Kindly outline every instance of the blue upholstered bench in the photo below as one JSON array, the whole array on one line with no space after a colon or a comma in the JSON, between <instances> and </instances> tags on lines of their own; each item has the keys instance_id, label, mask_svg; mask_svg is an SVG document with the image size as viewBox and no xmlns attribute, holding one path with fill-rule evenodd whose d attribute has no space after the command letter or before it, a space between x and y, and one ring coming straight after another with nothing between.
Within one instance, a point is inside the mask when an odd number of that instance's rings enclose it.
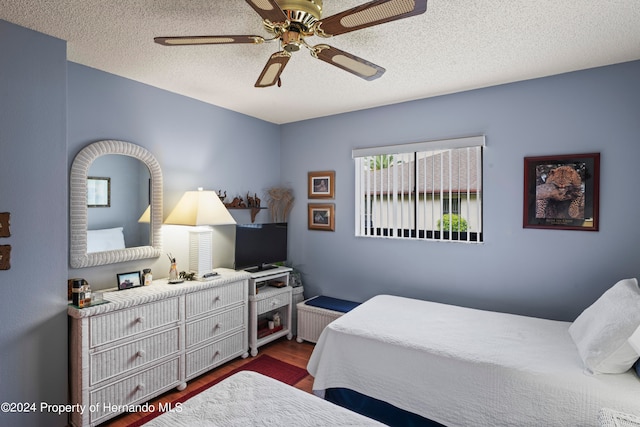
<instances>
[{"instance_id":1,"label":"blue upholstered bench","mask_svg":"<svg viewBox=\"0 0 640 427\"><path fill-rule=\"evenodd\" d=\"M359 305L361 303L325 296L317 296L301 302L297 304L297 317L298 321L297 330L297 342L307 341L316 343L321 333L328 324Z\"/></svg>"}]
</instances>

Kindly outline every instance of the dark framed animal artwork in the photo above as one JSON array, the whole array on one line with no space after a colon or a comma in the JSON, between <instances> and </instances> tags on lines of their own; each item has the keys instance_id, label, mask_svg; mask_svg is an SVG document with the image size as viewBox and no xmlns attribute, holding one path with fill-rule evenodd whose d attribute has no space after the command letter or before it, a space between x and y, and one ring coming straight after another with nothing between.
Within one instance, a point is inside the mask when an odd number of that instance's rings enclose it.
<instances>
[{"instance_id":1,"label":"dark framed animal artwork","mask_svg":"<svg viewBox=\"0 0 640 427\"><path fill-rule=\"evenodd\" d=\"M599 217L599 197L600 153L595 153L582 154L529 157L524 157L524 189L523 228L531 228L594 231L598 231Z\"/></svg>"}]
</instances>

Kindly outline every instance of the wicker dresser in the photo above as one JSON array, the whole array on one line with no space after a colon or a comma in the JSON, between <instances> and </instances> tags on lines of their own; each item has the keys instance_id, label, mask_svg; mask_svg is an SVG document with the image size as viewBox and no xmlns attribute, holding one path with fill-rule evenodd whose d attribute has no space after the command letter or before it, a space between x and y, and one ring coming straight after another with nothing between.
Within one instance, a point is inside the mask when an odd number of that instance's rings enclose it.
<instances>
[{"instance_id":1,"label":"wicker dresser","mask_svg":"<svg viewBox=\"0 0 640 427\"><path fill-rule=\"evenodd\" d=\"M126 405L140 404L174 387L184 388L188 380L238 356L248 357L248 273L218 268L219 276L208 282L187 282L170 286L165 279L154 281L152 285L123 291L106 292L103 297L109 303L81 309L70 306L68 312L70 323L70 357L71 403L84 408L84 413L73 411L71 415L71 426L83 426L96 425L128 409Z\"/></svg>"}]
</instances>

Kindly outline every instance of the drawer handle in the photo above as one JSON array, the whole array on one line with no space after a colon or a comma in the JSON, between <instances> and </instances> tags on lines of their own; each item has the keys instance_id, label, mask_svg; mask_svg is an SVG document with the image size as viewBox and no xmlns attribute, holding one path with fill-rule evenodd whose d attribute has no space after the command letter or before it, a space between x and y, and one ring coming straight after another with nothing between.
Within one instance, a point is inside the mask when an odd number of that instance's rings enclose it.
<instances>
[{"instance_id":1,"label":"drawer handle","mask_svg":"<svg viewBox=\"0 0 640 427\"><path fill-rule=\"evenodd\" d=\"M213 353L213 358L215 358L221 354L219 350L216 350L214 354Z\"/></svg>"},{"instance_id":2,"label":"drawer handle","mask_svg":"<svg viewBox=\"0 0 640 427\"><path fill-rule=\"evenodd\" d=\"M221 328L221 324L219 323L218 323L214 326L213 330L214 328L214 331L220 328Z\"/></svg>"},{"instance_id":3,"label":"drawer handle","mask_svg":"<svg viewBox=\"0 0 640 427\"><path fill-rule=\"evenodd\" d=\"M221 299L219 295L217 295L213 298L213 302L214 304L220 301Z\"/></svg>"},{"instance_id":4,"label":"drawer handle","mask_svg":"<svg viewBox=\"0 0 640 427\"><path fill-rule=\"evenodd\" d=\"M145 384L143 383L141 383L137 385L136 390L139 391L143 391L145 388Z\"/></svg>"},{"instance_id":5,"label":"drawer handle","mask_svg":"<svg viewBox=\"0 0 640 427\"><path fill-rule=\"evenodd\" d=\"M274 306L280 303L280 301L278 300L273 300L271 303L272 306Z\"/></svg>"},{"instance_id":6,"label":"drawer handle","mask_svg":"<svg viewBox=\"0 0 640 427\"><path fill-rule=\"evenodd\" d=\"M137 357L141 358L145 356L146 355L146 351L142 349L140 350L136 353Z\"/></svg>"},{"instance_id":7,"label":"drawer handle","mask_svg":"<svg viewBox=\"0 0 640 427\"><path fill-rule=\"evenodd\" d=\"M136 318L136 323L143 323L144 321L144 316L138 316L140 317Z\"/></svg>"}]
</instances>

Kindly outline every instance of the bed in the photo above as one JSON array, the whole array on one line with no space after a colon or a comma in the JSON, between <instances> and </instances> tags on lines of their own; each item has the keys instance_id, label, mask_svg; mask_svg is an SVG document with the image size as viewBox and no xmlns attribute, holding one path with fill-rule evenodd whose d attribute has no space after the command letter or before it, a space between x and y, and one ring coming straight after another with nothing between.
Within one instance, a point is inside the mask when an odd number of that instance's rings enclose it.
<instances>
[{"instance_id":1,"label":"bed","mask_svg":"<svg viewBox=\"0 0 640 427\"><path fill-rule=\"evenodd\" d=\"M174 412L167 412L145 424L145 427L175 427L210 426L233 427L264 426L294 426L298 427L315 426L319 427L334 426L384 426L378 422L336 405L276 380L252 371L240 371L176 407Z\"/></svg>"},{"instance_id":2,"label":"bed","mask_svg":"<svg viewBox=\"0 0 640 427\"><path fill-rule=\"evenodd\" d=\"M320 395L338 390L355 392L357 396L381 401L407 413L448 426L598 426L598 413L603 407L640 416L640 378L631 367L640 352L640 290L634 278L615 285L572 323L486 311L388 295L376 296L331 323L322 333L306 368L314 378L313 392ZM395 425L410 424L393 417ZM360 401L350 406L356 411Z\"/></svg>"}]
</instances>

